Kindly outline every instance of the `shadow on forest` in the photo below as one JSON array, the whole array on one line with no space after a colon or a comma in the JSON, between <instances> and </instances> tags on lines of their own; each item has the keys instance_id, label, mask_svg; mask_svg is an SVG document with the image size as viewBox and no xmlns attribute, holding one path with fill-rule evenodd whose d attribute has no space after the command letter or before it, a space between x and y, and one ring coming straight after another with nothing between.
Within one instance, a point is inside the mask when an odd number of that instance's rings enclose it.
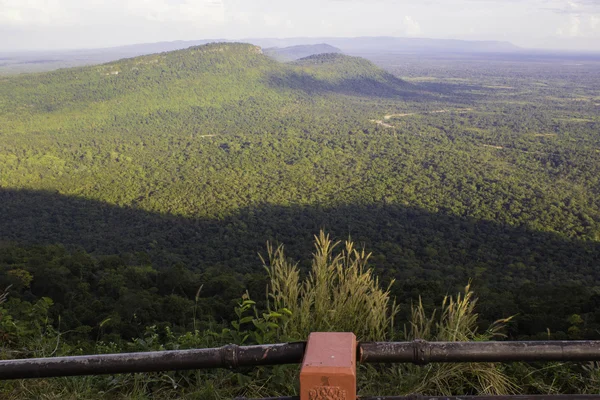
<instances>
[{"instance_id":1,"label":"shadow on forest","mask_svg":"<svg viewBox=\"0 0 600 400\"><path fill-rule=\"evenodd\" d=\"M422 210L395 205L343 206L332 208L308 207L287 207L264 205L244 209L235 215L218 220L208 219L191 219L154 213L40 191L0 189L0 243L62 244L68 247L80 247L97 255L142 252L147 252L158 270L180 263L198 270L214 267L238 273L261 273L261 265L257 253L264 253L266 240L285 244L288 256L298 260L307 260L312 249L313 236L323 227L337 239L351 238L373 253L372 263L381 277L399 279L396 292L405 301L425 292L434 297L456 289L472 278L491 316L517 312L504 291L511 290L515 295L531 296L533 288L544 287L548 289L544 298L557 299L567 296L571 301L547 305L547 318L570 312L568 308L577 306L575 287L593 287L600 281L600 243L569 240L557 235L439 213L433 214ZM544 320L535 329L545 330ZM539 307L535 313L543 313Z\"/></svg>"},{"instance_id":2,"label":"shadow on forest","mask_svg":"<svg viewBox=\"0 0 600 400\"><path fill-rule=\"evenodd\" d=\"M371 97L409 101L422 103L433 101L448 100L440 97L444 92L421 87L397 78L391 74L385 73L378 79L368 77L348 78L334 82L317 78L311 74L292 71L274 73L268 76L267 82L271 87L297 90L302 91L309 95L315 95L331 93L347 95Z\"/></svg>"}]
</instances>

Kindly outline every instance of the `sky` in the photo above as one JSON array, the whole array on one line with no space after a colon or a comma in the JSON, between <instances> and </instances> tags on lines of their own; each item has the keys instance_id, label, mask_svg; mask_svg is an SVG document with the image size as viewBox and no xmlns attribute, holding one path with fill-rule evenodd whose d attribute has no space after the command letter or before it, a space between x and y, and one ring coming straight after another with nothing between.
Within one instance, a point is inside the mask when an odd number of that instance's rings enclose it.
<instances>
[{"instance_id":1,"label":"sky","mask_svg":"<svg viewBox=\"0 0 600 400\"><path fill-rule=\"evenodd\" d=\"M387 36L509 41L523 47L600 51L600 0L0 0L0 51L43 50L108 47L129 44L179 40L305 37L320 37Z\"/></svg>"}]
</instances>

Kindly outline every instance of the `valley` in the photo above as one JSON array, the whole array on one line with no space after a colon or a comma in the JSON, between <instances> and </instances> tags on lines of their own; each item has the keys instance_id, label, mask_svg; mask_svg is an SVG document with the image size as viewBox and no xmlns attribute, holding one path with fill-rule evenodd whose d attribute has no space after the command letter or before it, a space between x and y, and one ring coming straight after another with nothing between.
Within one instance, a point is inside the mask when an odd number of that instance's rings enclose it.
<instances>
[{"instance_id":1,"label":"valley","mask_svg":"<svg viewBox=\"0 0 600 400\"><path fill-rule=\"evenodd\" d=\"M258 254L266 254L266 243L283 244L304 275L309 269L314 237L322 228L337 240L351 239L372 254L369 264L384 286L395 280L389 290L400 306L398 320L409 321L413 304L420 302L429 311L470 282L478 296L479 327L514 316L506 328L506 338L520 339L597 339L600 328L600 158L599 59L574 60L505 54L363 54L366 58L337 53L312 55L282 63L252 44L215 43L95 65L39 73L0 77L0 290L9 286L10 319L35 321L42 313L55 330L59 320L68 351L110 351L110 346L152 349L131 338L143 338L159 347L176 336L188 345L226 340L240 296L248 296L264 307L268 277ZM38 328L0 323L1 332L15 341Z\"/></svg>"}]
</instances>

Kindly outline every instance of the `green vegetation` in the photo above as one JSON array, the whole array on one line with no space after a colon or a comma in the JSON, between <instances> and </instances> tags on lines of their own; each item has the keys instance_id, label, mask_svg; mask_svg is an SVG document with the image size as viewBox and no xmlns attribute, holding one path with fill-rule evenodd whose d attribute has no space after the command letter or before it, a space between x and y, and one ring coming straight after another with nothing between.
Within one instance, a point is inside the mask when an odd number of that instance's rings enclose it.
<instances>
[{"instance_id":1,"label":"green vegetation","mask_svg":"<svg viewBox=\"0 0 600 400\"><path fill-rule=\"evenodd\" d=\"M6 357L204 346L239 340L258 342L303 338L312 329L351 329L339 323L370 320L356 333L367 338L440 337L457 312L468 314L460 340L486 340L496 333L494 322L514 317L502 332L510 338L597 339L600 326L600 271L600 154L597 64L589 60L582 69L564 70L554 64L512 60L508 69L490 59L465 61L429 59L399 68L397 59L376 60L387 72L367 60L336 54L316 55L284 65L262 54L258 47L242 44L214 44L99 65L0 79L0 289L9 287L0 325ZM75 398L109 390L116 396L209 396L217 387L249 395L291 393L286 368L236 374L211 372L42 381L28 397L64 390ZM386 388L363 388L370 393L418 390L431 393L580 391L575 382L597 382L595 369L560 365L536 373L528 367L466 366L450 371L440 368L385 371L389 376L410 374L414 380ZM329 238L319 236L315 261L303 261L311 251L313 234L323 227L337 238L348 238L373 252L370 257L351 246L334 256ZM458 292L469 279L480 297L476 315L470 292L452 301L444 295ZM349 286L368 297L365 303L348 302ZM12 382L4 387L26 398L28 388ZM267 271L261 268L256 254L270 241L265 260ZM309 325L308 309L318 314L317 325ZM251 315L258 325L251 329L245 325ZM421 386L433 375L436 387ZM280 376L263 387L265 376ZM353 320L323 310L352 315ZM468 387L474 376L481 385ZM191 395L200 386L211 389ZM272 297L263 298L266 285ZM594 391L593 383L580 390Z\"/></svg>"},{"instance_id":2,"label":"green vegetation","mask_svg":"<svg viewBox=\"0 0 600 400\"><path fill-rule=\"evenodd\" d=\"M311 271L305 281L299 282L300 270L284 256L283 245L275 249L268 247L269 260L270 298L275 312L290 315L282 329L286 337L305 338L312 332L336 331L341 332L354 332L358 340L367 341L383 340L393 332L393 322L398 310L395 304L390 304L390 292L381 290L379 283L367 266L370 256L363 251L356 250L352 242L346 241L344 250L334 257L333 252L340 242L334 244L322 230L315 242L315 251Z\"/></svg>"},{"instance_id":3,"label":"green vegetation","mask_svg":"<svg viewBox=\"0 0 600 400\"><path fill-rule=\"evenodd\" d=\"M428 313L422 302L410 307L410 317L402 330L395 329L393 323L398 311L388 292L382 290L366 264L368 256L363 250L357 251L351 241L346 242L345 249L337 251L338 243L334 243L322 231L315 241L311 272L302 285L298 285L299 271L285 256L283 247L274 248L268 244L269 263L265 267L269 272L268 305L263 309L245 293L235 306L233 321L177 334L167 327L149 326L139 337L129 341L67 341L63 339L73 332L59 330L49 317L52 301L46 297L33 304L12 300L0 305L4 358L68 355L125 351L149 351L217 346L227 343L258 344L301 340L311 331L342 331L348 329L348 319L335 317L342 308L349 315L364 318L364 324L353 324L359 337L368 340L410 340L418 338L451 341L488 340L502 336L509 319L494 322L482 333L478 333L478 315L475 310L477 300L468 285L462 295L444 297L439 312ZM154 398L219 399L240 396L276 396L297 393L298 366L244 368L238 371L196 371L48 379L1 382L0 391L6 398L87 399L106 398ZM499 394L525 392L538 393L556 392L593 393L599 390L599 369L593 364L582 367L566 364L556 364L540 369L524 364L506 366L485 364L433 364L426 367L379 365L360 365L358 389L363 394L408 394L417 392L427 394L467 394L478 393ZM196 294L196 303L202 290L201 286ZM100 328L109 322L102 321Z\"/></svg>"}]
</instances>

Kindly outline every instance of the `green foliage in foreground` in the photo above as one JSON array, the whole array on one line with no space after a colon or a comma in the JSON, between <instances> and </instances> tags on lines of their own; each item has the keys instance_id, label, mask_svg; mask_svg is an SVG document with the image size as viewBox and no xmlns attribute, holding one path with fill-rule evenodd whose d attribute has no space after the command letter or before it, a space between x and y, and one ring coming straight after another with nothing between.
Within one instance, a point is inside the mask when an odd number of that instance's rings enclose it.
<instances>
[{"instance_id":1,"label":"green foliage in foreground","mask_svg":"<svg viewBox=\"0 0 600 400\"><path fill-rule=\"evenodd\" d=\"M315 239L315 250L310 273L304 281L300 281L300 269L285 257L282 245L275 250L268 246L269 264L267 268L270 280L270 302L274 311L290 314L282 328L285 337L302 339L307 338L310 332L336 331L341 332L354 332L358 340L367 341L383 340L393 332L393 322L399 308L390 299L391 282L387 290L382 290L377 279L367 265L370 254L355 249L353 242L347 241L343 250L334 257L333 252L340 242L334 243L322 232Z\"/></svg>"},{"instance_id":2,"label":"green foliage in foreground","mask_svg":"<svg viewBox=\"0 0 600 400\"><path fill-rule=\"evenodd\" d=\"M411 318L405 322L404 332L394 328L391 323L398 310L391 300L389 293L379 287L377 279L368 268L366 252L355 250L352 242L348 241L343 251L335 252L336 245L322 232L315 240L312 271L300 285L298 269L285 257L283 248L269 248L269 262L267 268L269 275L268 297L270 306L263 310L245 294L233 310L236 318L225 326L178 334L152 326L139 338L120 343L99 341L85 351L69 339L71 332L60 332L47 316L52 300L43 299L34 304L16 306L10 303L0 303L0 331L3 359L68 355L213 347L227 343L248 344L303 340L310 331L342 331L348 328L344 320L335 316L342 308L349 316L364 318L364 326L355 325L358 336L371 340L408 340L417 339L453 341L487 340L500 336L509 320L498 321L479 334L475 298L469 286L455 297L447 295L438 310L429 314L420 302L411 308ZM238 371L196 371L48 379L2 382L0 389L3 398L86 399L110 398L123 399L225 399L237 396L266 396L289 395L297 392L297 365L245 369ZM593 364L584 365L554 364L540 368L524 364L508 365L484 364L433 364L422 368L410 365L359 366L359 393L375 395L421 393L435 395L534 393L594 393L600 391L600 370ZM365 306L373 307L371 316L367 318ZM308 321L305 316L312 312L318 317ZM340 309L334 308L346 302Z\"/></svg>"}]
</instances>

